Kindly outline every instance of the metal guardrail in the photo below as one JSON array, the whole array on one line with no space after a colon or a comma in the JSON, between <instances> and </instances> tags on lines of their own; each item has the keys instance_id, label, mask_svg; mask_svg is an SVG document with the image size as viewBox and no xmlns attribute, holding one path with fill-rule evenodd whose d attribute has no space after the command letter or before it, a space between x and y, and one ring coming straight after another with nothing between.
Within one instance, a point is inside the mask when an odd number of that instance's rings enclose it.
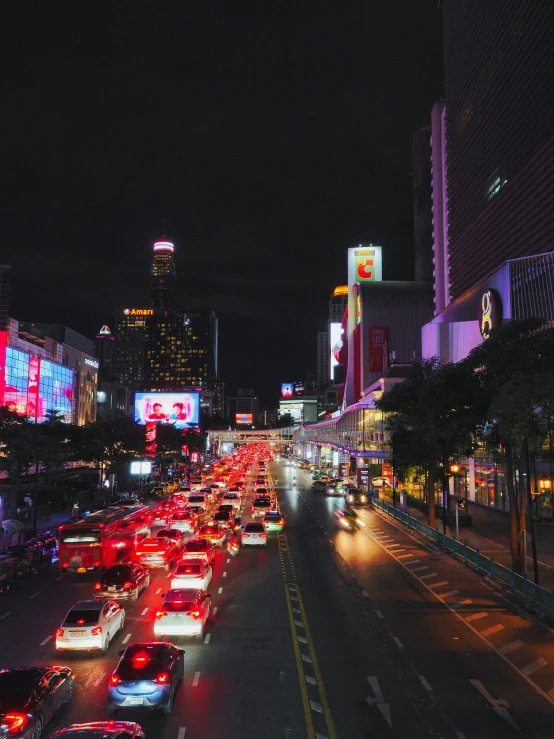
<instances>
[{"instance_id":1,"label":"metal guardrail","mask_svg":"<svg viewBox=\"0 0 554 739\"><path fill-rule=\"evenodd\" d=\"M493 557L485 557L478 549L474 549L463 542L459 542L404 512L381 500L374 498L372 503L397 520L432 540L454 555L459 557L463 564L503 583L512 592L522 596L546 609L554 616L554 593L539 586L534 582L510 569L494 561Z\"/></svg>"}]
</instances>

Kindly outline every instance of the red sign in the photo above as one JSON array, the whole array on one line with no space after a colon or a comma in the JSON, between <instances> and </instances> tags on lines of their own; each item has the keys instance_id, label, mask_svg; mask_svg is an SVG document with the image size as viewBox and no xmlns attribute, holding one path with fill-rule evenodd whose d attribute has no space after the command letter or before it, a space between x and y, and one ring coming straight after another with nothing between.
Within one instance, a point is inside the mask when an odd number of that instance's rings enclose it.
<instances>
[{"instance_id":1,"label":"red sign","mask_svg":"<svg viewBox=\"0 0 554 739\"><path fill-rule=\"evenodd\" d=\"M150 457L155 457L157 450L156 439L156 435L157 423L147 423L145 426L145 456Z\"/></svg>"},{"instance_id":2,"label":"red sign","mask_svg":"<svg viewBox=\"0 0 554 739\"><path fill-rule=\"evenodd\" d=\"M40 375L40 358L37 356L30 356L29 359L28 386L28 394L27 415L33 419L38 420L39 381Z\"/></svg>"},{"instance_id":3,"label":"red sign","mask_svg":"<svg viewBox=\"0 0 554 739\"><path fill-rule=\"evenodd\" d=\"M384 372L387 368L387 355L388 331L387 327L369 327L369 372Z\"/></svg>"},{"instance_id":4,"label":"red sign","mask_svg":"<svg viewBox=\"0 0 554 739\"><path fill-rule=\"evenodd\" d=\"M199 460L199 453L197 452L192 452L190 456L191 456L191 462L198 462Z\"/></svg>"},{"instance_id":5,"label":"red sign","mask_svg":"<svg viewBox=\"0 0 554 739\"><path fill-rule=\"evenodd\" d=\"M6 358L7 336L7 331L0 331L0 405L4 404L5 381L6 379Z\"/></svg>"},{"instance_id":6,"label":"red sign","mask_svg":"<svg viewBox=\"0 0 554 739\"><path fill-rule=\"evenodd\" d=\"M185 444L181 446L181 454L182 456L186 456L188 454L189 450L189 449L188 445Z\"/></svg>"}]
</instances>

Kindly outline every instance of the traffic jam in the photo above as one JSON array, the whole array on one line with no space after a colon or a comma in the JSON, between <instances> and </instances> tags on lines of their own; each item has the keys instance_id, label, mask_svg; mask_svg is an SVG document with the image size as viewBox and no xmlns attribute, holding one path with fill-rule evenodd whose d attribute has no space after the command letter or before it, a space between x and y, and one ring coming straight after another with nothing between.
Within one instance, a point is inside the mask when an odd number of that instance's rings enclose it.
<instances>
[{"instance_id":1,"label":"traffic jam","mask_svg":"<svg viewBox=\"0 0 554 739\"><path fill-rule=\"evenodd\" d=\"M283 530L284 524L268 465L273 459L268 443L255 443L223 459L204 464L195 474L155 488L155 499L142 504L132 499L94 512L60 526L56 536L49 534L0 552L0 589L7 593L13 585L15 595L18 578L41 578L42 570L55 567L60 571L56 581L72 582L78 597L69 609L59 613L59 626L44 640L52 654L52 664L3 665L0 655L0 738L19 739L109 737L140 739L146 735L139 722L125 720L129 708L171 714L175 695L187 672L186 645L192 642L207 643L210 620L215 614L211 587L222 578L220 550L229 558L249 547L267 547L269 537ZM118 658L115 668L105 674L106 703L100 715L82 716L90 722L63 727L64 706L70 702L79 683L79 671L71 668L71 656L81 654L97 660ZM151 638L147 641L121 640L125 648L118 653L109 645L124 631L126 620L137 613L149 612ZM157 608L141 609L140 598L157 584ZM50 608L59 608L54 598ZM90 584L88 596L82 596Z\"/></svg>"}]
</instances>

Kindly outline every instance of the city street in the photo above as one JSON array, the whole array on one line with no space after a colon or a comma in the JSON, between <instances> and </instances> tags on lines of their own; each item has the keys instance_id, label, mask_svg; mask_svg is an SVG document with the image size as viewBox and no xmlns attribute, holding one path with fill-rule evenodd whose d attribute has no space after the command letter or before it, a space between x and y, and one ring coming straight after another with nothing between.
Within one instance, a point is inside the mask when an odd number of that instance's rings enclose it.
<instances>
[{"instance_id":1,"label":"city street","mask_svg":"<svg viewBox=\"0 0 554 739\"><path fill-rule=\"evenodd\" d=\"M337 530L336 510L344 501L310 492L311 475L282 461L269 467L279 477L278 498L287 523L283 534L271 534L268 550L242 550L233 558L223 546L217 554L211 591L214 610L203 645L184 640L186 675L176 697L172 715L135 711L119 716L140 721L148 736L166 739L238 739L245 737L297 739L352 739L372 736L455 737L550 737L554 706L548 694L554 687L554 653L549 630L513 610L468 569L431 550L373 510L359 510L366 527L353 533ZM118 660L118 651L130 642L153 639L152 621L168 579L165 572L155 569L149 589L128 609L125 625L106 654L55 654L51 637L73 602L91 597L94 576L83 579L51 569L22 582L0 601L0 647L3 666L55 663L71 665L77 678L74 699L45 730L45 736L70 723L108 718L106 707L107 681ZM250 489L244 505L243 521L249 520Z\"/></svg>"}]
</instances>

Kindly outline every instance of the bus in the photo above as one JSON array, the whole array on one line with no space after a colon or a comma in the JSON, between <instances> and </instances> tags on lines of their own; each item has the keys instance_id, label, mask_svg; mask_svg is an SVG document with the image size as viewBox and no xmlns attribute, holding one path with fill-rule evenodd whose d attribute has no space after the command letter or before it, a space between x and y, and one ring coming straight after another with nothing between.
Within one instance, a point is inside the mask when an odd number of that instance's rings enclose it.
<instances>
[{"instance_id":1,"label":"bus","mask_svg":"<svg viewBox=\"0 0 554 739\"><path fill-rule=\"evenodd\" d=\"M72 557L79 557L81 561L77 571L81 573L105 568L117 563L131 559L138 543L151 535L152 514L148 506L120 507L115 506L83 516L80 520L59 526L59 554L58 567L60 571L68 570Z\"/></svg>"}]
</instances>

